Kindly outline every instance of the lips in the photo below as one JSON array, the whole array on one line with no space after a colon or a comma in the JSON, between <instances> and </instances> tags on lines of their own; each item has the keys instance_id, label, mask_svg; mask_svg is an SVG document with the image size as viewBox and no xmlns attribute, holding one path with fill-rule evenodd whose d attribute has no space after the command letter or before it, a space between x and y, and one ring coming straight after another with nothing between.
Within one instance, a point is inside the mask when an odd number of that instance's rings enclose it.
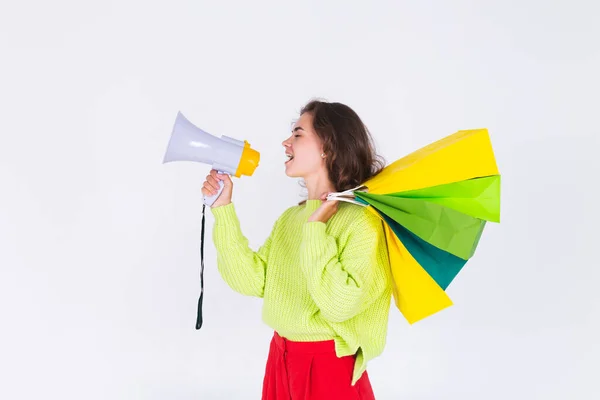
<instances>
[{"instance_id":1,"label":"lips","mask_svg":"<svg viewBox=\"0 0 600 400\"><path fill-rule=\"evenodd\" d=\"M287 159L286 163L291 162L289 161L293 160L294 156L293 154L289 153L286 152L286 155Z\"/></svg>"}]
</instances>

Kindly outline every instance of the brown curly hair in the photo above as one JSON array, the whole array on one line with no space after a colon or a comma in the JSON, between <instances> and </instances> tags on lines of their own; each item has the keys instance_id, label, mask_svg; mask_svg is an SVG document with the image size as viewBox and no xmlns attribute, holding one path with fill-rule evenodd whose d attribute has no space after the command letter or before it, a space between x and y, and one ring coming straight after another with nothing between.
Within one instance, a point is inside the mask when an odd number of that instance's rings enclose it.
<instances>
[{"instance_id":1,"label":"brown curly hair","mask_svg":"<svg viewBox=\"0 0 600 400\"><path fill-rule=\"evenodd\" d=\"M323 144L323 150L327 155L326 164L329 178L337 192L355 188L380 172L385 166L385 159L377 154L372 136L367 128L355 111L345 104L334 102L328 102L320 100L311 100L301 109L300 114L309 113L313 116L313 128Z\"/></svg>"}]
</instances>

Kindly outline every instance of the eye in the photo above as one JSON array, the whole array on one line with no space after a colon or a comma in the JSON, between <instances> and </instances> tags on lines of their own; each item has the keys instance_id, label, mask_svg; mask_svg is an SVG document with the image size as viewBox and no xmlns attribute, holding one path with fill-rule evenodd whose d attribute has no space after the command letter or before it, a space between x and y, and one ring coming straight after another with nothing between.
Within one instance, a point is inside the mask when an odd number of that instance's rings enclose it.
<instances>
[{"instance_id":1,"label":"eye","mask_svg":"<svg viewBox=\"0 0 600 400\"><path fill-rule=\"evenodd\" d=\"M293 137L299 137L302 135L297 134Z\"/></svg>"}]
</instances>

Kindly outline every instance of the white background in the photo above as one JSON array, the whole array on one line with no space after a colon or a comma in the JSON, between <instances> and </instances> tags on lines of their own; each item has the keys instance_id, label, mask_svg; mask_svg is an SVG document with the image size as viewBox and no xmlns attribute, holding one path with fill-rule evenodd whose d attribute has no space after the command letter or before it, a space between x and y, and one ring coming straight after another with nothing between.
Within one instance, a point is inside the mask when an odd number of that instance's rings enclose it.
<instances>
[{"instance_id":1,"label":"white background","mask_svg":"<svg viewBox=\"0 0 600 400\"><path fill-rule=\"evenodd\" d=\"M302 197L299 181L285 177L282 141L302 105L315 96L353 106L372 131L381 154L390 162L460 129L489 128L503 180L501 224L488 224L477 253L447 291L456 305L412 326L392 307L386 353L370 363L369 371L377 399L597 399L599 364L599 264L596 251L600 237L597 206L600 87L600 7L593 1L227 1L55 1L2 1L0 11L0 399L259 399L271 330L260 321L261 300L235 294L219 278L211 235L213 216L207 211L205 325L199 332L194 329L200 261L201 185L210 167L195 163L161 164L176 112L180 110L194 123L211 133L247 140L261 152L261 163L254 176L235 179L234 199L244 233L255 249L263 242L279 214Z\"/></svg>"}]
</instances>

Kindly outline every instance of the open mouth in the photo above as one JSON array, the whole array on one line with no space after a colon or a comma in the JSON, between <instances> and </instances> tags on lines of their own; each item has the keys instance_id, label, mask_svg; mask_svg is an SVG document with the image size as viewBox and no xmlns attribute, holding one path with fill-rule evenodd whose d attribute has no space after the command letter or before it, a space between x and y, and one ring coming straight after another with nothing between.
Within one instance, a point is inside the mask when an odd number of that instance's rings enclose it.
<instances>
[{"instance_id":1,"label":"open mouth","mask_svg":"<svg viewBox=\"0 0 600 400\"><path fill-rule=\"evenodd\" d=\"M287 161L284 163L287 163L291 161L292 159L293 161L294 156L292 154L286 153Z\"/></svg>"}]
</instances>

